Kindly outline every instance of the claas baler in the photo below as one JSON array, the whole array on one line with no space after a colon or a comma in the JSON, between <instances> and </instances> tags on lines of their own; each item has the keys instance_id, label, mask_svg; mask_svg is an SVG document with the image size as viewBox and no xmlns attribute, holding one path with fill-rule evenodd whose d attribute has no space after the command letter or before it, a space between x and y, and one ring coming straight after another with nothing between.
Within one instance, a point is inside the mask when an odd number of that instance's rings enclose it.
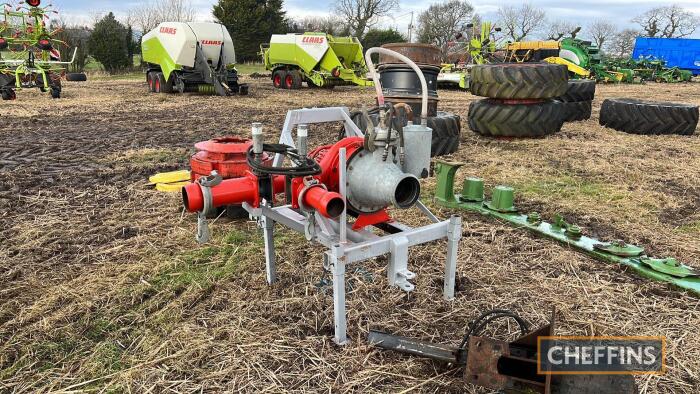
<instances>
[{"instance_id":1,"label":"claas baler","mask_svg":"<svg viewBox=\"0 0 700 394\"><path fill-rule=\"evenodd\" d=\"M215 93L221 96L227 96L235 94L247 94L249 88L244 84L239 84L238 72L235 67L236 60L234 45L230 34L223 25L215 23L196 23L164 22L142 37L142 47L143 59L148 65L146 75L150 90L155 93L190 92Z\"/></svg>"},{"instance_id":2,"label":"claas baler","mask_svg":"<svg viewBox=\"0 0 700 394\"><path fill-rule=\"evenodd\" d=\"M261 45L261 51L266 69L272 72L272 80L275 88L294 89L301 88L304 81L310 86L321 87L330 87L342 85L372 86L372 82L367 77L367 67L363 54L363 47L356 37L336 37L323 33L271 35L270 43Z\"/></svg>"}]
</instances>

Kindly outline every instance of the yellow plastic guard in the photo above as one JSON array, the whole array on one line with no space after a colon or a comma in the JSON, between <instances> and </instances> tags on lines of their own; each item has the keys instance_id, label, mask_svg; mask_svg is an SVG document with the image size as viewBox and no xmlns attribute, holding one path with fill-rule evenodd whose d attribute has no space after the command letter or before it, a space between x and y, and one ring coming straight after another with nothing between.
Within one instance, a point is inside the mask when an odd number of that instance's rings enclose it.
<instances>
[{"instance_id":1,"label":"yellow plastic guard","mask_svg":"<svg viewBox=\"0 0 700 394\"><path fill-rule=\"evenodd\" d=\"M185 182L165 183L157 183L155 187L156 191L167 192L180 192L182 188L183 187L189 184L191 182L186 181Z\"/></svg>"},{"instance_id":2,"label":"yellow plastic guard","mask_svg":"<svg viewBox=\"0 0 700 394\"><path fill-rule=\"evenodd\" d=\"M183 182L191 180L191 175L189 170L180 170L176 171L164 173L160 173L150 177L149 180L150 184L170 183Z\"/></svg>"},{"instance_id":3,"label":"yellow plastic guard","mask_svg":"<svg viewBox=\"0 0 700 394\"><path fill-rule=\"evenodd\" d=\"M590 77L590 72L584 68L579 66L572 62L560 57L550 57L545 59L543 61L554 64L566 65L569 71L583 77Z\"/></svg>"}]
</instances>

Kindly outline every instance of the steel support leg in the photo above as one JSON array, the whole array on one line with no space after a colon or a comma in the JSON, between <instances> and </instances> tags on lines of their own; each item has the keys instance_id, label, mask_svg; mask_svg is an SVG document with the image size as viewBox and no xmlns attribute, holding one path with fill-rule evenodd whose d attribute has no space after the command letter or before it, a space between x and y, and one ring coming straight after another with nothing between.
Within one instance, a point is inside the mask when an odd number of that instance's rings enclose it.
<instances>
[{"instance_id":1,"label":"steel support leg","mask_svg":"<svg viewBox=\"0 0 700 394\"><path fill-rule=\"evenodd\" d=\"M458 254L458 248L462 230L461 226L462 222L462 218L459 216L451 216L447 236L448 241L447 246L447 255L444 276L444 297L447 301L454 299L456 270L456 265Z\"/></svg>"},{"instance_id":2,"label":"steel support leg","mask_svg":"<svg viewBox=\"0 0 700 394\"><path fill-rule=\"evenodd\" d=\"M342 246L336 246L326 253L333 273L333 288L334 310L334 342L339 345L344 345L348 343L347 336L346 307L345 300L345 258L343 254Z\"/></svg>"},{"instance_id":3,"label":"steel support leg","mask_svg":"<svg viewBox=\"0 0 700 394\"><path fill-rule=\"evenodd\" d=\"M265 245L266 272L268 285L276 282L276 268L274 240L274 228L275 222L271 219L264 215L260 217L264 233Z\"/></svg>"},{"instance_id":4,"label":"steel support leg","mask_svg":"<svg viewBox=\"0 0 700 394\"><path fill-rule=\"evenodd\" d=\"M415 277L415 273L408 271L408 250L409 240L405 236L391 240L391 250L388 269L387 268L389 286L398 286L403 290L409 292L415 289L415 286L408 281Z\"/></svg>"}]
</instances>

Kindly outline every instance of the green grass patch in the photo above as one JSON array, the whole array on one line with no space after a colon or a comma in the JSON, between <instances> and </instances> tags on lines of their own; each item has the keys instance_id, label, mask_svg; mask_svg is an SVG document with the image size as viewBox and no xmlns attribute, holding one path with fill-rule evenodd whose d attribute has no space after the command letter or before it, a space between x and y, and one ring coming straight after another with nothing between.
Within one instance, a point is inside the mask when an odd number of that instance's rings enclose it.
<instances>
[{"instance_id":1,"label":"green grass patch","mask_svg":"<svg viewBox=\"0 0 700 394\"><path fill-rule=\"evenodd\" d=\"M119 154L109 156L104 159L105 162L126 162L141 165L167 164L180 162L183 157L188 157L184 149L158 149L146 148L144 149L127 151L118 153Z\"/></svg>"},{"instance_id":2,"label":"green grass patch","mask_svg":"<svg viewBox=\"0 0 700 394\"><path fill-rule=\"evenodd\" d=\"M259 73L263 74L267 72L263 63L244 63L242 64L236 64L236 68L240 74L245 75L249 75L255 73Z\"/></svg>"},{"instance_id":3,"label":"green grass patch","mask_svg":"<svg viewBox=\"0 0 700 394\"><path fill-rule=\"evenodd\" d=\"M686 224L684 224L680 226L675 229L679 232L686 233L700 233L700 221L697 221Z\"/></svg>"},{"instance_id":4,"label":"green grass patch","mask_svg":"<svg viewBox=\"0 0 700 394\"><path fill-rule=\"evenodd\" d=\"M536 179L531 182L516 184L516 192L531 196L544 196L568 199L579 199L582 197L588 197L598 201L611 201L622 200L628 197L628 193L614 188L609 185L566 175L566 176Z\"/></svg>"}]
</instances>

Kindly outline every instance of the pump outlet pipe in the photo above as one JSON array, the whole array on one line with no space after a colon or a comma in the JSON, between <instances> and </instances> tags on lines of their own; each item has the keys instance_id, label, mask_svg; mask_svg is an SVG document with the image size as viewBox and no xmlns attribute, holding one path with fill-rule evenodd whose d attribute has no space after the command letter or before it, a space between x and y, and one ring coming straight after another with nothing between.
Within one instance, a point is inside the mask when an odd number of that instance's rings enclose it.
<instances>
[{"instance_id":1,"label":"pump outlet pipe","mask_svg":"<svg viewBox=\"0 0 700 394\"><path fill-rule=\"evenodd\" d=\"M369 48L365 54L365 58L377 92L378 103L380 106L385 104L384 96L379 76L373 63L371 56L376 53L391 56L403 62L414 70L418 76L421 84L422 97L421 122L421 126L427 126L428 110L428 89L426 80L421 70L411 59L400 53L384 48L379 47Z\"/></svg>"}]
</instances>

